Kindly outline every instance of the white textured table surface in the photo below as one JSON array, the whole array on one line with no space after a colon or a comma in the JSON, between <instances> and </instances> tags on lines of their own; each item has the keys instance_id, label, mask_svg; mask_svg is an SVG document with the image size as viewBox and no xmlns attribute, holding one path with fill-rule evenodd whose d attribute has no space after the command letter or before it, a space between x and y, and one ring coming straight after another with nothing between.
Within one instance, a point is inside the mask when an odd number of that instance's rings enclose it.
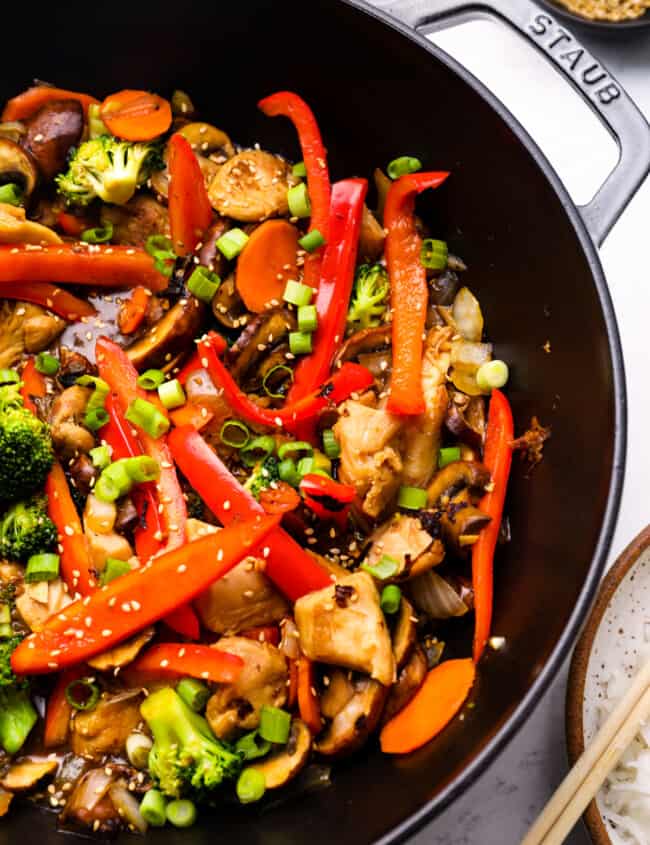
<instances>
[{"instance_id":1,"label":"white textured table surface","mask_svg":"<svg viewBox=\"0 0 650 845\"><path fill-rule=\"evenodd\" d=\"M616 145L576 94L533 50L505 27L486 22L475 22L436 34L431 38L479 77L515 114L549 158L576 202L586 202L616 160ZM413 845L516 845L566 771L564 724L565 667L524 727L503 754L465 795L415 837ZM634 535L650 521L650 502L644 492L650 472L648 366L650 359L647 340L650 310L650 265L647 242L650 237L650 179L637 194L604 245L601 256L621 330L627 377L629 409L629 434L627 470L619 520L610 555L610 564ZM597 35L576 28L576 35L614 73L650 119L650 33ZM589 840L584 830L578 828L566 842L582 845ZM373 0L378 7L389 7L392 0Z\"/></svg>"}]
</instances>

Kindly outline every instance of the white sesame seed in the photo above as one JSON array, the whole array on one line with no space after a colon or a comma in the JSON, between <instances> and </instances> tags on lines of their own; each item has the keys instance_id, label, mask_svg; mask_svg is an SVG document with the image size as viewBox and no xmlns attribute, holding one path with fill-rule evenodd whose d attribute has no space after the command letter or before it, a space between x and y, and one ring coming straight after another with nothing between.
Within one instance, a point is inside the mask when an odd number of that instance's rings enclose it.
<instances>
[{"instance_id":1,"label":"white sesame seed","mask_svg":"<svg viewBox=\"0 0 650 845\"><path fill-rule=\"evenodd\" d=\"M103 629L101 633L102 637L110 637L112 634L112 630L110 629Z\"/></svg>"}]
</instances>

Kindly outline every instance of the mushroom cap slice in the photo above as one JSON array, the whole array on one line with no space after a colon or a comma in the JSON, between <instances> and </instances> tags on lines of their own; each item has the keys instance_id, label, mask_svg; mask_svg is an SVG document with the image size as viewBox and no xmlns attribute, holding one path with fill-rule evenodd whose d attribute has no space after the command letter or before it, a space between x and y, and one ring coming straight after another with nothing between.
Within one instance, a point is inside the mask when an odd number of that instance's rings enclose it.
<instances>
[{"instance_id":1,"label":"mushroom cap slice","mask_svg":"<svg viewBox=\"0 0 650 845\"><path fill-rule=\"evenodd\" d=\"M109 671L126 666L134 660L142 649L153 637L155 633L155 629L151 625L128 640L120 644L114 648L102 653L87 661L89 666L99 671Z\"/></svg>"},{"instance_id":2,"label":"mushroom cap slice","mask_svg":"<svg viewBox=\"0 0 650 845\"><path fill-rule=\"evenodd\" d=\"M408 600L404 597L402 597L397 619L392 638L393 646L393 652L398 673L408 659L415 643L417 634L414 620L415 616L414 609Z\"/></svg>"},{"instance_id":3,"label":"mushroom cap slice","mask_svg":"<svg viewBox=\"0 0 650 845\"><path fill-rule=\"evenodd\" d=\"M0 202L0 244L60 244L62 240L56 232L46 226L26 218L25 209Z\"/></svg>"},{"instance_id":4,"label":"mushroom cap slice","mask_svg":"<svg viewBox=\"0 0 650 845\"><path fill-rule=\"evenodd\" d=\"M195 151L202 156L207 156L219 150L225 157L229 158L235 155L235 149L228 135L216 127L208 123L196 121L186 124L179 129L179 134L183 135Z\"/></svg>"},{"instance_id":5,"label":"mushroom cap slice","mask_svg":"<svg viewBox=\"0 0 650 845\"><path fill-rule=\"evenodd\" d=\"M330 723L317 741L316 750L324 756L344 756L352 753L360 748L377 726L388 694L388 688L369 678L365 677L355 682L355 693Z\"/></svg>"},{"instance_id":6,"label":"mushroom cap slice","mask_svg":"<svg viewBox=\"0 0 650 845\"><path fill-rule=\"evenodd\" d=\"M288 214L287 192L292 180L290 167L284 160L269 153L259 150L247 150L232 157L220 168L209 187L208 194L213 208L221 214L239 221L248 222L260 221L272 217Z\"/></svg>"},{"instance_id":7,"label":"mushroom cap slice","mask_svg":"<svg viewBox=\"0 0 650 845\"><path fill-rule=\"evenodd\" d=\"M427 490L427 498L429 506L434 506L440 504L440 500L443 495L450 498L464 487L482 492L491 479L490 473L484 465L478 462L466 461L453 461L435 474Z\"/></svg>"},{"instance_id":8,"label":"mushroom cap slice","mask_svg":"<svg viewBox=\"0 0 650 845\"><path fill-rule=\"evenodd\" d=\"M182 352L188 352L194 348L193 340L198 333L206 310L205 306L193 296L188 295L179 300L172 308L137 341L127 349L127 355L135 367L140 370L152 367L157 368L163 367L174 357Z\"/></svg>"},{"instance_id":9,"label":"mushroom cap slice","mask_svg":"<svg viewBox=\"0 0 650 845\"><path fill-rule=\"evenodd\" d=\"M0 136L0 185L11 183L17 184L22 190L27 201L34 190L38 176L38 172L32 158L26 150L9 138Z\"/></svg>"},{"instance_id":10,"label":"mushroom cap slice","mask_svg":"<svg viewBox=\"0 0 650 845\"><path fill-rule=\"evenodd\" d=\"M69 99L51 102L44 105L27 121L27 133L23 143L25 147L34 158L44 178L49 180L66 167L66 160L70 149L79 143L84 129L84 116L81 104L77 100Z\"/></svg>"},{"instance_id":11,"label":"mushroom cap slice","mask_svg":"<svg viewBox=\"0 0 650 845\"><path fill-rule=\"evenodd\" d=\"M53 773L58 768L58 760L54 759L44 759L38 760L30 759L26 759L12 765L8 771L0 781L0 786L13 792L20 791L24 791L32 788L42 779L46 776Z\"/></svg>"},{"instance_id":12,"label":"mushroom cap slice","mask_svg":"<svg viewBox=\"0 0 650 845\"><path fill-rule=\"evenodd\" d=\"M428 671L426 655L418 645L412 652L410 658L399 674L397 682L391 688L382 717L382 723L389 721L395 714L405 707L420 687Z\"/></svg>"},{"instance_id":13,"label":"mushroom cap slice","mask_svg":"<svg viewBox=\"0 0 650 845\"><path fill-rule=\"evenodd\" d=\"M290 736L286 747L265 758L262 763L255 763L251 766L265 776L266 789L274 789L284 786L300 772L307 762L311 747L311 734L306 725L299 719L292 720Z\"/></svg>"}]
</instances>

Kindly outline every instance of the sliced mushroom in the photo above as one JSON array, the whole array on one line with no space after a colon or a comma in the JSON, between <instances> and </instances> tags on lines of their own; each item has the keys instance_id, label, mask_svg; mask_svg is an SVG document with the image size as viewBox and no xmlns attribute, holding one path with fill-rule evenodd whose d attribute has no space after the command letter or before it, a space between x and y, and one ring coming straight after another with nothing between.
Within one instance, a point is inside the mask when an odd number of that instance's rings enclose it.
<instances>
[{"instance_id":1,"label":"sliced mushroom","mask_svg":"<svg viewBox=\"0 0 650 845\"><path fill-rule=\"evenodd\" d=\"M391 185L392 181L380 168L376 168L373 173L373 181L374 181L377 194L377 215L380 221L383 219L384 208L387 195Z\"/></svg>"},{"instance_id":2,"label":"sliced mushroom","mask_svg":"<svg viewBox=\"0 0 650 845\"><path fill-rule=\"evenodd\" d=\"M20 121L7 121L0 123L0 138L7 138L17 143L19 143L26 133L26 128L24 123Z\"/></svg>"},{"instance_id":3,"label":"sliced mushroom","mask_svg":"<svg viewBox=\"0 0 650 845\"><path fill-rule=\"evenodd\" d=\"M391 344L392 330L390 325L379 326L361 330L351 335L344 343L341 347L335 359L335 367L340 362L349 361L358 358L359 355L364 354L371 353L389 348Z\"/></svg>"},{"instance_id":4,"label":"sliced mushroom","mask_svg":"<svg viewBox=\"0 0 650 845\"><path fill-rule=\"evenodd\" d=\"M469 397L457 391L452 391L445 419L446 428L463 443L476 450L482 449L485 433L485 409L483 397Z\"/></svg>"},{"instance_id":5,"label":"sliced mushroom","mask_svg":"<svg viewBox=\"0 0 650 845\"><path fill-rule=\"evenodd\" d=\"M25 349L28 353L36 353L48 348L59 336L64 330L66 325L65 321L56 315L40 308L36 312L33 307L30 314L25 313L23 324L23 334Z\"/></svg>"},{"instance_id":6,"label":"sliced mushroom","mask_svg":"<svg viewBox=\"0 0 650 845\"><path fill-rule=\"evenodd\" d=\"M99 671L111 671L128 665L136 658L144 646L150 642L155 633L154 627L148 627L133 637L120 644L114 648L100 654L87 661L89 666Z\"/></svg>"},{"instance_id":7,"label":"sliced mushroom","mask_svg":"<svg viewBox=\"0 0 650 845\"><path fill-rule=\"evenodd\" d=\"M219 170L209 188L209 198L214 209L224 216L245 222L259 221L275 216L288 214L288 204L287 197L288 189L293 180L290 167L284 160L264 151L248 150L231 157Z\"/></svg>"},{"instance_id":8,"label":"sliced mushroom","mask_svg":"<svg viewBox=\"0 0 650 845\"><path fill-rule=\"evenodd\" d=\"M99 470L95 467L90 457L84 453L79 455L69 466L69 471L73 485L79 492L83 496L87 497L90 493L99 474Z\"/></svg>"},{"instance_id":9,"label":"sliced mushroom","mask_svg":"<svg viewBox=\"0 0 650 845\"><path fill-rule=\"evenodd\" d=\"M84 128L84 116L81 104L75 100L61 100L44 104L27 122L27 133L23 142L25 147L34 158L46 180L50 180L64 168L69 150L79 142Z\"/></svg>"},{"instance_id":10,"label":"sliced mushroom","mask_svg":"<svg viewBox=\"0 0 650 845\"><path fill-rule=\"evenodd\" d=\"M346 756L359 749L375 729L381 716L388 692L388 688L369 678L363 677L353 682L354 694L332 720L321 735L316 744L316 751L325 756Z\"/></svg>"},{"instance_id":11,"label":"sliced mushroom","mask_svg":"<svg viewBox=\"0 0 650 845\"><path fill-rule=\"evenodd\" d=\"M442 543L424 525L420 517L397 513L376 529L371 538L371 546L366 557L366 562L371 565L376 564L385 554L397 562L398 568L395 578L412 577L440 563L444 558L445 551Z\"/></svg>"},{"instance_id":12,"label":"sliced mushroom","mask_svg":"<svg viewBox=\"0 0 650 845\"><path fill-rule=\"evenodd\" d=\"M56 232L46 226L31 220L26 220L25 209L4 203L0 203L0 244L58 244L63 242Z\"/></svg>"},{"instance_id":13,"label":"sliced mushroom","mask_svg":"<svg viewBox=\"0 0 650 845\"><path fill-rule=\"evenodd\" d=\"M58 381L65 387L70 387L76 383L77 378L85 374L96 374L96 369L85 356L78 352L62 345L60 349L60 366L57 376Z\"/></svg>"},{"instance_id":14,"label":"sliced mushroom","mask_svg":"<svg viewBox=\"0 0 650 845\"><path fill-rule=\"evenodd\" d=\"M139 247L144 246L149 236L159 234L169 236L169 216L166 208L154 198L145 194L138 194L122 206L102 204L100 218L102 225L109 223L113 225L113 231L112 242L121 245L135 246Z\"/></svg>"},{"instance_id":15,"label":"sliced mushroom","mask_svg":"<svg viewBox=\"0 0 650 845\"><path fill-rule=\"evenodd\" d=\"M372 212L364 204L359 239L358 254L360 261L366 261L373 262L378 260L381 256L383 252L385 236L384 230Z\"/></svg>"},{"instance_id":16,"label":"sliced mushroom","mask_svg":"<svg viewBox=\"0 0 650 845\"><path fill-rule=\"evenodd\" d=\"M6 137L0 137L0 185L15 183L23 192L26 205L34 190L37 181L38 173L32 158L25 150L12 140Z\"/></svg>"},{"instance_id":17,"label":"sliced mushroom","mask_svg":"<svg viewBox=\"0 0 650 845\"><path fill-rule=\"evenodd\" d=\"M227 328L235 328L240 327L246 324L248 319L248 313L236 289L235 278L234 274L230 274L220 285L212 301L211 307L215 317L221 324Z\"/></svg>"},{"instance_id":18,"label":"sliced mushroom","mask_svg":"<svg viewBox=\"0 0 650 845\"><path fill-rule=\"evenodd\" d=\"M406 598L402 597L398 615L392 637L393 646L393 650L397 671L399 672L404 665L408 658L416 641L417 632L416 630L414 609L410 603Z\"/></svg>"},{"instance_id":19,"label":"sliced mushroom","mask_svg":"<svg viewBox=\"0 0 650 845\"><path fill-rule=\"evenodd\" d=\"M249 323L228 352L228 359L232 376L240 383L249 375L249 371L258 364L261 359L266 357L267 352L283 340L289 332L295 330L296 324L295 317L287 310L283 308L277 308L257 316Z\"/></svg>"},{"instance_id":20,"label":"sliced mushroom","mask_svg":"<svg viewBox=\"0 0 650 845\"><path fill-rule=\"evenodd\" d=\"M58 767L58 761L55 759L38 760L26 759L12 765L8 771L0 781L0 785L5 789L13 792L26 791L36 786L38 782L48 775L52 774Z\"/></svg>"},{"instance_id":21,"label":"sliced mushroom","mask_svg":"<svg viewBox=\"0 0 650 845\"><path fill-rule=\"evenodd\" d=\"M449 269L447 269L429 279L429 301L431 306L451 306L459 289L460 281L456 273Z\"/></svg>"},{"instance_id":22,"label":"sliced mushroom","mask_svg":"<svg viewBox=\"0 0 650 845\"><path fill-rule=\"evenodd\" d=\"M95 446L95 439L92 433L82 425L85 416L86 408L91 393L90 389L76 385L66 389L55 398L51 410L50 421L52 438L56 448L66 457L71 458L80 453L87 453Z\"/></svg>"},{"instance_id":23,"label":"sliced mushroom","mask_svg":"<svg viewBox=\"0 0 650 845\"><path fill-rule=\"evenodd\" d=\"M477 541L480 531L491 521L490 517L474 505L467 488L452 496L441 515L441 526L444 537L448 545L452 546L457 553L461 553Z\"/></svg>"},{"instance_id":24,"label":"sliced mushroom","mask_svg":"<svg viewBox=\"0 0 650 845\"><path fill-rule=\"evenodd\" d=\"M159 368L170 362L174 357L193 348L193 340L198 335L205 313L205 306L193 296L188 295L180 300L166 312L160 321L147 330L143 336L126 350L131 363L139 370L150 368Z\"/></svg>"},{"instance_id":25,"label":"sliced mushroom","mask_svg":"<svg viewBox=\"0 0 650 845\"><path fill-rule=\"evenodd\" d=\"M290 736L286 747L272 754L259 763L253 763L252 767L264 775L266 788L275 789L284 786L300 772L307 762L311 747L311 734L306 725L299 719L294 719L291 724Z\"/></svg>"},{"instance_id":26,"label":"sliced mushroom","mask_svg":"<svg viewBox=\"0 0 650 845\"><path fill-rule=\"evenodd\" d=\"M203 238L203 242L198 254L200 264L207 267L220 276L225 276L227 272L228 261L221 251L217 248L216 243L223 234L230 228L230 224L228 220L218 216L205 233Z\"/></svg>"},{"instance_id":27,"label":"sliced mushroom","mask_svg":"<svg viewBox=\"0 0 650 845\"><path fill-rule=\"evenodd\" d=\"M200 122L192 122L184 125L179 131L188 141L196 153L206 157L216 153L225 157L229 158L235 155L235 149L228 135L221 130L208 123Z\"/></svg>"},{"instance_id":28,"label":"sliced mushroom","mask_svg":"<svg viewBox=\"0 0 650 845\"><path fill-rule=\"evenodd\" d=\"M405 707L418 690L427 674L427 659L422 649L418 645L412 652L410 658L399 674L396 684L392 686L382 715L382 723L385 723Z\"/></svg>"},{"instance_id":29,"label":"sliced mushroom","mask_svg":"<svg viewBox=\"0 0 650 845\"><path fill-rule=\"evenodd\" d=\"M483 491L491 479L489 472L483 464L476 462L454 461L436 473L427 490L428 505L433 506L440 505L443 496L449 499L457 492L464 487L477 491Z\"/></svg>"}]
</instances>

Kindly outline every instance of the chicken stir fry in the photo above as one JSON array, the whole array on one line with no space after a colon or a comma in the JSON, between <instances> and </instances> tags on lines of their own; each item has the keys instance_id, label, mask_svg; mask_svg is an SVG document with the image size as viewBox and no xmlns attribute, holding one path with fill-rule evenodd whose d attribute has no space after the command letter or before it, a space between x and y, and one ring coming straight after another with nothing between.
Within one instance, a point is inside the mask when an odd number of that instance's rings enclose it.
<instances>
[{"instance_id":1,"label":"chicken stir fry","mask_svg":"<svg viewBox=\"0 0 650 845\"><path fill-rule=\"evenodd\" d=\"M239 147L220 127L204 121L185 92L175 91L170 101L149 92L122 90L100 101L89 95L39 84L7 101L0 122L0 804L4 816L16 794L56 809L62 829L108 834L193 823L201 804L265 801L265 793L308 782L310 768L357 752L376 734L385 753L405 754L427 743L454 718L469 694L491 631L494 553L501 526L515 432L504 387L509 371L483 339L483 316L467 268L434 224L415 216L415 198L426 189L442 201L446 173L424 171L419 160L401 156L375 172L372 193L363 177L330 182L325 146L310 108L298 95L283 91L258 103L264 115L293 120L304 160L293 163L269 149Z\"/></svg>"}]
</instances>

